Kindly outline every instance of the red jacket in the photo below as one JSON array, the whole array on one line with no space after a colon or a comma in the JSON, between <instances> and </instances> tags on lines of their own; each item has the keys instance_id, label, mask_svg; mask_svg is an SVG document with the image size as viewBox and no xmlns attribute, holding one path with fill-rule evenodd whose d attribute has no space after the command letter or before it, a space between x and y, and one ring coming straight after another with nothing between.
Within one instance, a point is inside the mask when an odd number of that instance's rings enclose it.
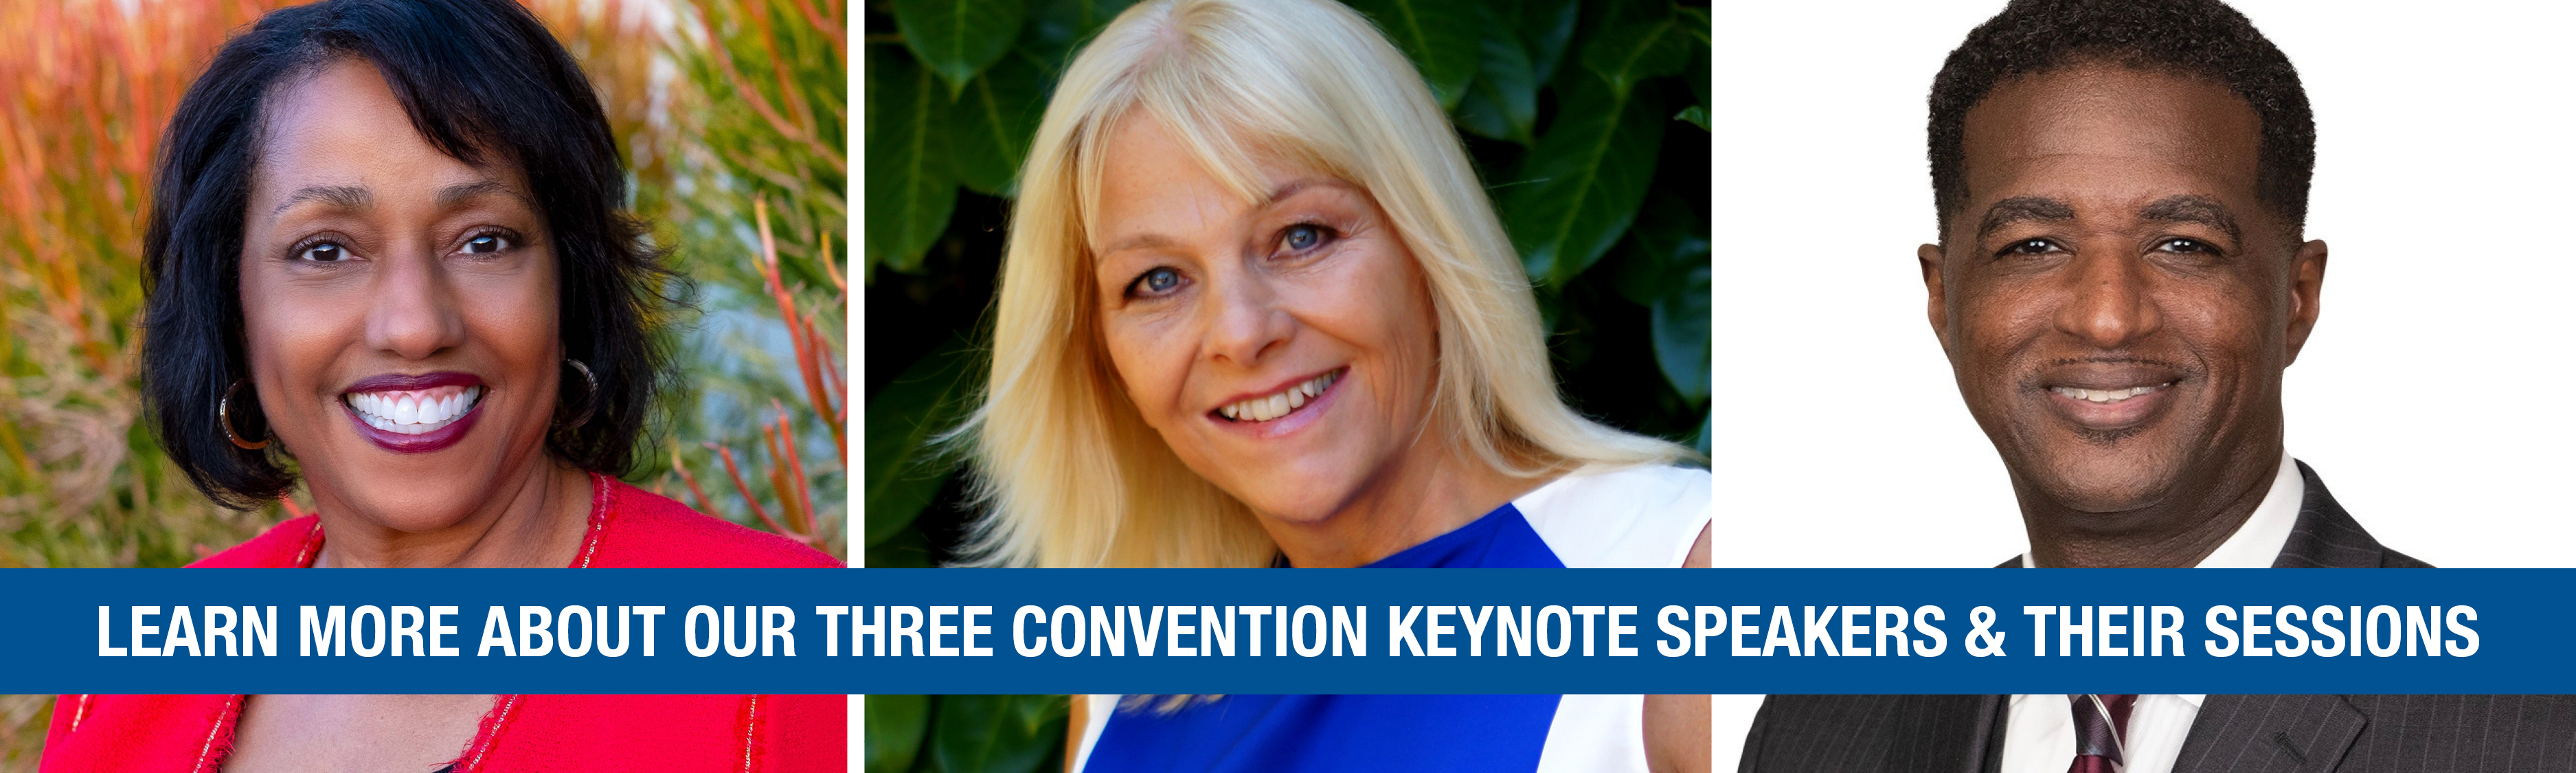
<instances>
[{"instance_id":1,"label":"red jacket","mask_svg":"<svg viewBox=\"0 0 2576 773\"><path fill-rule=\"evenodd\" d=\"M521 771L738 771L742 773L837 773L846 769L846 696L712 695L501 695L483 718L475 737L452 763L455 773L507 773ZM40 769L45 773L108 771L147 773L215 773L231 749L243 695L65 695L56 703ZM802 543L714 518L606 476L594 475L594 504L587 533L571 568L836 568L844 565ZM281 523L257 537L190 565L214 568L309 568L323 542L319 520L308 515Z\"/></svg>"}]
</instances>

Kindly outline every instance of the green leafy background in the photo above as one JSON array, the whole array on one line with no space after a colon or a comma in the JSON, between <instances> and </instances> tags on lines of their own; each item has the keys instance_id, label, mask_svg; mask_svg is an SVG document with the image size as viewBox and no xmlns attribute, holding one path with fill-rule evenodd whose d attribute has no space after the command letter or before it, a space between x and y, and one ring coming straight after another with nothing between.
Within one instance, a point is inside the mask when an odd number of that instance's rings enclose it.
<instances>
[{"instance_id":1,"label":"green leafy background","mask_svg":"<svg viewBox=\"0 0 2576 773\"><path fill-rule=\"evenodd\" d=\"M1703 0L1350 0L1408 55L1451 116L1515 243L1542 306L1561 389L1577 409L1609 424L1708 448L1710 254L1709 13ZM861 268L869 327L864 382L864 556L869 567L933 567L954 559L966 516L957 459L937 452L930 440L962 419L980 374L976 333L990 308L1016 173L1054 82L1074 51L1133 0L891 0L869 4L865 22L865 241ZM1054 770L1063 766L1065 696L869 696L865 760L870 773Z\"/></svg>"}]
</instances>

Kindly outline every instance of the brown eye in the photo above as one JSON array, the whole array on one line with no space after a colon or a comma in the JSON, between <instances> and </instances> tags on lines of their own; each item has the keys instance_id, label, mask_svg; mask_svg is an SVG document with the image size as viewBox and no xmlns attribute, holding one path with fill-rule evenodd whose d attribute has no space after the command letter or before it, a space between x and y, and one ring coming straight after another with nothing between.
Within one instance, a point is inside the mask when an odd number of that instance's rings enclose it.
<instances>
[{"instance_id":1,"label":"brown eye","mask_svg":"<svg viewBox=\"0 0 2576 773\"><path fill-rule=\"evenodd\" d=\"M2048 253L2056 248L2049 240L2033 238L2020 241L2005 248L2002 254L2036 255Z\"/></svg>"},{"instance_id":2,"label":"brown eye","mask_svg":"<svg viewBox=\"0 0 2576 773\"><path fill-rule=\"evenodd\" d=\"M507 249L510 245L508 238L497 234L486 234L467 241L461 251L468 254L481 254L494 253Z\"/></svg>"},{"instance_id":3,"label":"brown eye","mask_svg":"<svg viewBox=\"0 0 2576 773\"><path fill-rule=\"evenodd\" d=\"M346 259L347 255L344 247L335 243L325 242L309 246L298 253L297 258L301 260L320 262L336 262Z\"/></svg>"},{"instance_id":4,"label":"brown eye","mask_svg":"<svg viewBox=\"0 0 2576 773\"><path fill-rule=\"evenodd\" d=\"M2210 254L2218 251L2212 244L2196 239L2179 237L2166 240L2160 245L2160 249L2167 252L2187 254Z\"/></svg>"}]
</instances>

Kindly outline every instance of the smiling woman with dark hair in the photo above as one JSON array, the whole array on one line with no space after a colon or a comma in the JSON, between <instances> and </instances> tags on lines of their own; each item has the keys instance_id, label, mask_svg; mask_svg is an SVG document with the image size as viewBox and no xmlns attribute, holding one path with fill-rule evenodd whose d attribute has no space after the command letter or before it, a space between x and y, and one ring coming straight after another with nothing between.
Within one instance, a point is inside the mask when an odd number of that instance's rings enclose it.
<instances>
[{"instance_id":1,"label":"smiling woman with dark hair","mask_svg":"<svg viewBox=\"0 0 2576 773\"><path fill-rule=\"evenodd\" d=\"M224 47L178 105L162 145L146 246L143 375L154 425L171 457L209 497L242 508L279 498L301 478L318 510L195 564L204 567L835 567L839 562L802 544L721 521L623 483L670 365L648 326L666 310L673 278L624 212L625 173L599 103L579 67L533 15L505 0L332 0L273 12ZM184 770L511 769L840 769L845 702L839 696L65 696L47 745L48 769Z\"/></svg>"}]
</instances>

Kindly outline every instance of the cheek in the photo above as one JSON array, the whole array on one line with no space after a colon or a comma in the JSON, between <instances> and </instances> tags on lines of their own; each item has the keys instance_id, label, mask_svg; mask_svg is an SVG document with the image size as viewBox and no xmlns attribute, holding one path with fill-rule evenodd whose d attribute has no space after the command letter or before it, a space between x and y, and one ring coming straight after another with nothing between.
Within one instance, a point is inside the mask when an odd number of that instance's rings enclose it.
<instances>
[{"instance_id":1,"label":"cheek","mask_svg":"<svg viewBox=\"0 0 2576 773\"><path fill-rule=\"evenodd\" d=\"M2278 331L2264 324L2263 314L2240 313L2248 307L2202 303L2169 317L2168 326L2196 364L2208 374L2219 391L2235 394L2255 394L2266 390L2268 384L2276 384L2287 357Z\"/></svg>"},{"instance_id":2,"label":"cheek","mask_svg":"<svg viewBox=\"0 0 2576 773\"><path fill-rule=\"evenodd\" d=\"M1412 392L1427 396L1437 359L1438 319L1425 281L1410 255L1399 250L1377 249L1351 264L1353 269L1328 278L1318 295L1318 307L1308 318L1335 331L1342 338L1386 356L1396 378L1413 387Z\"/></svg>"},{"instance_id":3,"label":"cheek","mask_svg":"<svg viewBox=\"0 0 2576 773\"><path fill-rule=\"evenodd\" d=\"M550 361L565 356L560 350L560 304L551 270L513 277L462 277L458 279L458 309L471 338L483 343L515 366L534 359L546 365L556 365Z\"/></svg>"},{"instance_id":4,"label":"cheek","mask_svg":"<svg viewBox=\"0 0 2576 773\"><path fill-rule=\"evenodd\" d=\"M2024 348L2026 342L2033 340L2049 326L2054 306L2032 288L2005 286L1991 286L1976 289L1963 300L1961 313L1956 322L1969 345L1963 350L1972 356L2003 359ZM1994 375L1980 372L1979 376Z\"/></svg>"},{"instance_id":5,"label":"cheek","mask_svg":"<svg viewBox=\"0 0 2576 773\"><path fill-rule=\"evenodd\" d=\"M288 406L268 399L317 392L323 387L311 380L320 377L349 340L363 330L365 304L342 302L324 287L300 287L278 275L275 266L253 263L242 266L240 291L243 319L242 333L247 363L261 391L264 406L288 419Z\"/></svg>"},{"instance_id":6,"label":"cheek","mask_svg":"<svg viewBox=\"0 0 2576 773\"><path fill-rule=\"evenodd\" d=\"M1149 425L1160 428L1166 425L1170 414L1178 412L1177 402L1182 393L1194 347L1188 345L1183 324L1177 315L1159 316L1119 315L1101 322L1101 344L1129 398Z\"/></svg>"}]
</instances>

